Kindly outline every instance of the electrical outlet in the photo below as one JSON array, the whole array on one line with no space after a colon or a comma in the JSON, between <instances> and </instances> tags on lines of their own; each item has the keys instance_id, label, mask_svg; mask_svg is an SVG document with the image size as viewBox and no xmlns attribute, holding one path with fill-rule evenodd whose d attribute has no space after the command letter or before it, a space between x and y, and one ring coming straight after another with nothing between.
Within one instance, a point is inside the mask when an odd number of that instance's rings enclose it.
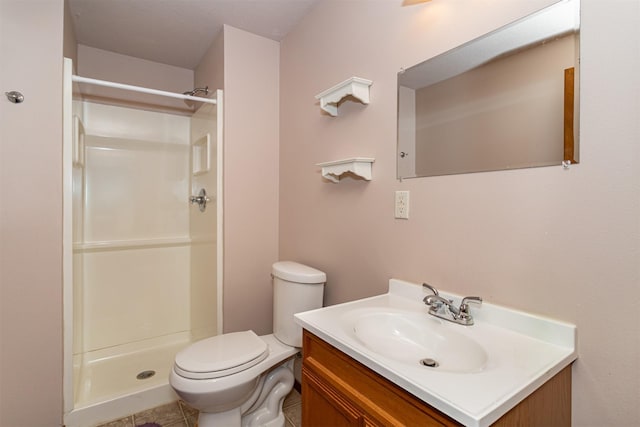
<instances>
[{"instance_id":1,"label":"electrical outlet","mask_svg":"<svg viewBox=\"0 0 640 427\"><path fill-rule=\"evenodd\" d=\"M409 219L409 191L395 191L395 218L402 219Z\"/></svg>"}]
</instances>

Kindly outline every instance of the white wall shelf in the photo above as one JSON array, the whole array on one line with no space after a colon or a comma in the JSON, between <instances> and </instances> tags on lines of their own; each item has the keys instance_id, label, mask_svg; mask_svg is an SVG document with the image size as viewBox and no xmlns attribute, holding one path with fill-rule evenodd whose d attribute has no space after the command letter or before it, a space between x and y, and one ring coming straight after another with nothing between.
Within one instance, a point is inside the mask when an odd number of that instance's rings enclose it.
<instances>
[{"instance_id":1,"label":"white wall shelf","mask_svg":"<svg viewBox=\"0 0 640 427\"><path fill-rule=\"evenodd\" d=\"M345 97L350 95L362 102L364 104L369 104L370 94L370 86L374 83L370 80L358 77L352 77L348 79L317 95L316 94L316 99L320 100L320 104L321 108L332 116L338 116L338 103Z\"/></svg>"},{"instance_id":2,"label":"white wall shelf","mask_svg":"<svg viewBox=\"0 0 640 427\"><path fill-rule=\"evenodd\" d=\"M374 158L370 158L356 157L357 158L352 158L316 164L322 168L321 172L323 177L335 183L339 182L343 174L350 173L358 176L369 182L372 178L372 164L375 160Z\"/></svg>"}]
</instances>

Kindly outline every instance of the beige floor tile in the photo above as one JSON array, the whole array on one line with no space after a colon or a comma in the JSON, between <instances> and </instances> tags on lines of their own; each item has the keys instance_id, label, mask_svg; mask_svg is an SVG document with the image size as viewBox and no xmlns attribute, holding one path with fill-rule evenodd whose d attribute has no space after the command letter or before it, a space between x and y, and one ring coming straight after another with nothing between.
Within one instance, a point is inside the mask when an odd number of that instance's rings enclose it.
<instances>
[{"instance_id":1,"label":"beige floor tile","mask_svg":"<svg viewBox=\"0 0 640 427\"><path fill-rule=\"evenodd\" d=\"M296 405L301 403L301 396L299 392L297 390L293 389L285 399L283 404L283 408L286 408L290 406Z\"/></svg>"},{"instance_id":2,"label":"beige floor tile","mask_svg":"<svg viewBox=\"0 0 640 427\"><path fill-rule=\"evenodd\" d=\"M134 415L134 421L136 426L138 426L147 423L156 423L164 427L165 426L172 425L172 423L184 422L184 418L178 402L174 402L169 404L154 408Z\"/></svg>"},{"instance_id":3,"label":"beige floor tile","mask_svg":"<svg viewBox=\"0 0 640 427\"><path fill-rule=\"evenodd\" d=\"M108 423L100 425L99 427L134 427L135 425L133 420L133 416L129 416L118 420L112 421Z\"/></svg>"},{"instance_id":4,"label":"beige floor tile","mask_svg":"<svg viewBox=\"0 0 640 427\"><path fill-rule=\"evenodd\" d=\"M199 413L197 409L192 408L183 401L179 401L179 404L185 419L187 423L187 427L197 427L197 422Z\"/></svg>"},{"instance_id":5,"label":"beige floor tile","mask_svg":"<svg viewBox=\"0 0 640 427\"><path fill-rule=\"evenodd\" d=\"M166 424L162 424L162 427L190 427L184 420L173 423Z\"/></svg>"},{"instance_id":6,"label":"beige floor tile","mask_svg":"<svg viewBox=\"0 0 640 427\"><path fill-rule=\"evenodd\" d=\"M291 423L295 427L301 427L301 403L293 405L286 407L288 408L283 408L283 412L287 421Z\"/></svg>"},{"instance_id":7,"label":"beige floor tile","mask_svg":"<svg viewBox=\"0 0 640 427\"><path fill-rule=\"evenodd\" d=\"M197 427L198 411L192 408L183 401L180 401L147 410L137 414L99 426L100 427L135 427L147 424L152 425L158 425L162 427ZM301 394L294 389L285 399L283 406L283 410L286 421L286 427L301 427Z\"/></svg>"}]
</instances>

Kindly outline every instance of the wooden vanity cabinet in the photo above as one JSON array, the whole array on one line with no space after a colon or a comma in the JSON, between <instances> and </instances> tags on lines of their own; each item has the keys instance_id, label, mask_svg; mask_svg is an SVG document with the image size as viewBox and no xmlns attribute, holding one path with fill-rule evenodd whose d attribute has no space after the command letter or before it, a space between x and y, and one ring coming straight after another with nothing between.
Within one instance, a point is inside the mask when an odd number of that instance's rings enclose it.
<instances>
[{"instance_id":1,"label":"wooden vanity cabinet","mask_svg":"<svg viewBox=\"0 0 640 427\"><path fill-rule=\"evenodd\" d=\"M462 426L458 422L435 409L306 330L303 332L302 397L302 427L381 426ZM571 425L571 366L568 366L497 421L493 426L534 426L547 427Z\"/></svg>"}]
</instances>

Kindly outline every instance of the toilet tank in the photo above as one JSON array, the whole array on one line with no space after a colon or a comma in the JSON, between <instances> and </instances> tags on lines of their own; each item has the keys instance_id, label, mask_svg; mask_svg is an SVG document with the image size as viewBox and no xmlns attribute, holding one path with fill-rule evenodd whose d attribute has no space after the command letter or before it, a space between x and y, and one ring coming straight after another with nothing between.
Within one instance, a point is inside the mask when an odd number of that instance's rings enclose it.
<instances>
[{"instance_id":1,"label":"toilet tank","mask_svg":"<svg viewBox=\"0 0 640 427\"><path fill-rule=\"evenodd\" d=\"M302 347L302 328L295 323L294 314L322 307L324 287L326 280L326 273L305 265L290 261L281 261L273 264L272 271L274 291L273 322L274 334L277 339L285 344L296 347Z\"/></svg>"}]
</instances>

